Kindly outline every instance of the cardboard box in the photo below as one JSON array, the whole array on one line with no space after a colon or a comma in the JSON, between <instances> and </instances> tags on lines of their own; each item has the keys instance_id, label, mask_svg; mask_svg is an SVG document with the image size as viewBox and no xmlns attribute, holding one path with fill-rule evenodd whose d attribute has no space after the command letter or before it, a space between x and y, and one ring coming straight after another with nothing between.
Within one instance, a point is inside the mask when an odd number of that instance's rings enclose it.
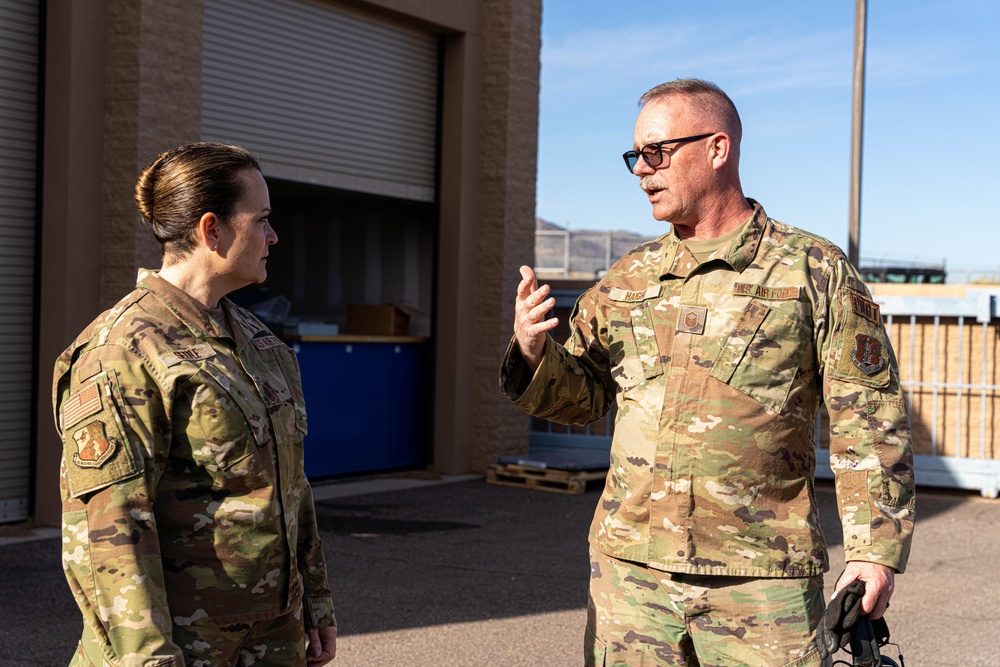
<instances>
[{"instance_id":1,"label":"cardboard box","mask_svg":"<svg viewBox=\"0 0 1000 667\"><path fill-rule=\"evenodd\" d=\"M406 336L409 331L409 314L400 307L389 304L363 304L349 303L347 307L347 314L345 332L349 334Z\"/></svg>"}]
</instances>

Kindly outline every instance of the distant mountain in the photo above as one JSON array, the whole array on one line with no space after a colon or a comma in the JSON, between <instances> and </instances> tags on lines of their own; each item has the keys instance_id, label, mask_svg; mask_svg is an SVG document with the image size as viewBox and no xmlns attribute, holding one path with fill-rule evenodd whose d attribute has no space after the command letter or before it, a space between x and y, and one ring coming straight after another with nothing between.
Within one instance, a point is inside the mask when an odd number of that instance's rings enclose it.
<instances>
[{"instance_id":1,"label":"distant mountain","mask_svg":"<svg viewBox=\"0 0 1000 667\"><path fill-rule=\"evenodd\" d=\"M546 270L558 270L565 269L567 236L569 245L569 274L594 276L608 268L608 260L612 263L635 247L649 240L651 237L620 230L567 230L561 226L536 217L535 268Z\"/></svg>"}]
</instances>

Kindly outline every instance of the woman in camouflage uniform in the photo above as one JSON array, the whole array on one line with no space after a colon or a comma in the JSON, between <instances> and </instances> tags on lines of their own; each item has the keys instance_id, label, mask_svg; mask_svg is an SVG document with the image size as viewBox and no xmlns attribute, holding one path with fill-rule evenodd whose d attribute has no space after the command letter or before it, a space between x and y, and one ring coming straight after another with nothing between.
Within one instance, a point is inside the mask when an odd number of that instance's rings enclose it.
<instances>
[{"instance_id":1,"label":"woman in camouflage uniform","mask_svg":"<svg viewBox=\"0 0 1000 667\"><path fill-rule=\"evenodd\" d=\"M136 185L135 200L144 220L160 243L163 259L161 271L140 270L136 289L86 328L55 364L54 409L64 444L62 475L64 570L85 620L82 638L71 665L202 667L324 664L334 657L337 630L311 492L302 463L306 419L299 369L293 352L248 312L225 297L230 291L265 280L267 251L278 239L269 223L270 197L257 160L243 148L200 142L166 152L144 170Z\"/></svg>"}]
</instances>

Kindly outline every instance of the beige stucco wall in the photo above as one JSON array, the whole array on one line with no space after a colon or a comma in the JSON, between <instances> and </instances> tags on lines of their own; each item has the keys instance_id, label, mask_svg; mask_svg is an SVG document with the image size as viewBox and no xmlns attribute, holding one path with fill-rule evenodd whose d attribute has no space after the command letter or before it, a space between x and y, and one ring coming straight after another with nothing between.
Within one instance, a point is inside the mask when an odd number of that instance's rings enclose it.
<instances>
[{"instance_id":1,"label":"beige stucco wall","mask_svg":"<svg viewBox=\"0 0 1000 667\"><path fill-rule=\"evenodd\" d=\"M203 0L86 0L49 0L46 21L46 94L41 257L36 521L55 524L59 518L57 476L61 448L52 425L50 386L52 360L92 318L132 289L137 266L158 266L158 249L140 226L131 195L139 170L165 149L200 138ZM444 472L482 471L496 453L527 450L527 419L503 401L496 389L496 369L510 330L510 306L520 263L531 263L533 248L541 0L370 0L343 4L413 23L443 36L437 316L435 331L434 467Z\"/></svg>"}]
</instances>

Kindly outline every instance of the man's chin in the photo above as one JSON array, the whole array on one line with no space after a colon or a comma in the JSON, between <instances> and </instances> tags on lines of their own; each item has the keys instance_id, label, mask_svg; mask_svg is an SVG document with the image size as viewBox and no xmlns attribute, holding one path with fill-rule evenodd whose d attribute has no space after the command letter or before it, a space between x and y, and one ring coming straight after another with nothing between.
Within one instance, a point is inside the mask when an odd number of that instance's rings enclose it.
<instances>
[{"instance_id":1,"label":"man's chin","mask_svg":"<svg viewBox=\"0 0 1000 667\"><path fill-rule=\"evenodd\" d=\"M656 220L662 222L670 222L670 218L674 212L665 208L654 205L652 208L652 217Z\"/></svg>"}]
</instances>

